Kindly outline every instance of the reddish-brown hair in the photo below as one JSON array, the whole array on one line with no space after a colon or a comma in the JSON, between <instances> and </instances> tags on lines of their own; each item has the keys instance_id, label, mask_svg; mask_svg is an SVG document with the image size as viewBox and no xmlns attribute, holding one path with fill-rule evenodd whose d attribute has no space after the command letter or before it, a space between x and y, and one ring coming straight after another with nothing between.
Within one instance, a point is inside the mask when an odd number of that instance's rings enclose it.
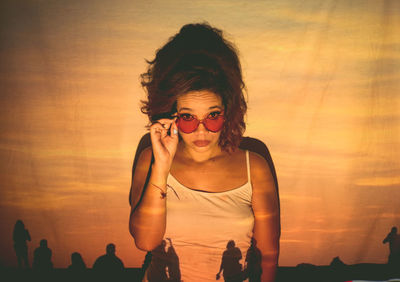
<instances>
[{"instance_id":1,"label":"reddish-brown hair","mask_svg":"<svg viewBox=\"0 0 400 282\"><path fill-rule=\"evenodd\" d=\"M147 101L142 101L141 112L147 114L151 123L161 118L167 118L176 112L176 101L178 96L193 91L208 90L220 96L224 107L225 123L220 136L219 143L222 149L229 151L238 147L245 129L244 117L247 107L244 96L245 86L242 77L241 67L237 52L233 44L224 39L222 31L203 22L202 24L187 24L161 48L157 50L155 60L147 61L149 65L147 71L141 75L141 83L147 92Z\"/></svg>"}]
</instances>

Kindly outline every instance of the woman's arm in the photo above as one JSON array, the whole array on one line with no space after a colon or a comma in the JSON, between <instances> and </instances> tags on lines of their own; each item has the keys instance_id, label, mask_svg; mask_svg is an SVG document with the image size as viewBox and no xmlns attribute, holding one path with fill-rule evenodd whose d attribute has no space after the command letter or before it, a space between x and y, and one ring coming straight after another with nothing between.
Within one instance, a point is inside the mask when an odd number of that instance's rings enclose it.
<instances>
[{"instance_id":1,"label":"woman's arm","mask_svg":"<svg viewBox=\"0 0 400 282\"><path fill-rule=\"evenodd\" d=\"M224 252L222 257L219 271L216 275L216 280L219 280L220 279L220 275L222 271L224 268L224 263L225 255L224 257L225 253L226 252Z\"/></svg>"},{"instance_id":2,"label":"woman's arm","mask_svg":"<svg viewBox=\"0 0 400 282\"><path fill-rule=\"evenodd\" d=\"M134 237L136 246L140 249L146 251L151 251L160 244L165 233L166 221L166 184L167 178L178 143L177 127L173 120L162 120L164 126L159 123L153 124L150 129L150 133L152 144L152 148L145 149L140 156L135 170L132 182L131 205L131 213L129 223L129 229L132 236ZM148 183L145 183L151 161L152 151L155 159L151 169L151 174ZM171 127L172 134L168 135L168 129ZM142 192L144 196L141 198Z\"/></svg>"},{"instance_id":3,"label":"woman's arm","mask_svg":"<svg viewBox=\"0 0 400 282\"><path fill-rule=\"evenodd\" d=\"M391 233L389 233L383 241L382 243L384 244L388 242L389 242L389 240Z\"/></svg>"},{"instance_id":4,"label":"woman's arm","mask_svg":"<svg viewBox=\"0 0 400 282\"><path fill-rule=\"evenodd\" d=\"M250 158L251 176L253 188L252 203L252 208L255 216L254 233L253 235L256 243L256 247L261 251L262 259L261 265L262 267L262 277L261 281L275 281L276 271L278 262L279 250L280 224L280 219L278 197L274 180L269 167L264 158L254 153L250 153Z\"/></svg>"}]
</instances>

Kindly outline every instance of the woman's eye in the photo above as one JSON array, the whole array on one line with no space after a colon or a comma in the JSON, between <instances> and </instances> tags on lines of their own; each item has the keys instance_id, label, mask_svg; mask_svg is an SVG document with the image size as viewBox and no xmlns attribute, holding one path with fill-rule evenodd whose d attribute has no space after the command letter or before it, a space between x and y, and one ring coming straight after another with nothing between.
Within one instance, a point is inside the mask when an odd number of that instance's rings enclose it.
<instances>
[{"instance_id":1,"label":"woman's eye","mask_svg":"<svg viewBox=\"0 0 400 282\"><path fill-rule=\"evenodd\" d=\"M180 114L180 118L182 118L184 120L188 121L193 120L194 117L190 114L187 114L183 113L185 114Z\"/></svg>"},{"instance_id":2,"label":"woman's eye","mask_svg":"<svg viewBox=\"0 0 400 282\"><path fill-rule=\"evenodd\" d=\"M211 112L208 116L208 118L214 119L218 117L221 113L220 111L214 111L216 112Z\"/></svg>"}]
</instances>

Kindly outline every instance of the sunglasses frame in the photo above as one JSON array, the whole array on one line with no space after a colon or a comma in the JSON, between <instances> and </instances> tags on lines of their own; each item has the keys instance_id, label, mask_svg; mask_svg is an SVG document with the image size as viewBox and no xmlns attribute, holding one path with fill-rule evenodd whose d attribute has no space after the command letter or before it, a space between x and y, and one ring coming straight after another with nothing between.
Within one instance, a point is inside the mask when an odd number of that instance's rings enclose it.
<instances>
[{"instance_id":1,"label":"sunglasses frame","mask_svg":"<svg viewBox=\"0 0 400 282\"><path fill-rule=\"evenodd\" d=\"M224 111L222 110L218 116L217 115L216 119L222 118L223 120L223 122L220 129L215 131L209 129L204 121L211 118L208 117L208 116L211 112L206 117L202 119L197 119L199 118L195 115L188 113L182 113L182 114L178 113L176 114L177 120L177 125L180 130L184 133L188 134L192 133L196 131L200 124L204 124L203 125L207 130L208 131L215 133L221 131L223 127L223 123L225 122ZM184 114L188 114L192 116L194 119L198 121L197 125L195 127L192 131L188 132L183 131L180 127L179 124L179 120L181 119L181 115L185 115Z\"/></svg>"}]
</instances>

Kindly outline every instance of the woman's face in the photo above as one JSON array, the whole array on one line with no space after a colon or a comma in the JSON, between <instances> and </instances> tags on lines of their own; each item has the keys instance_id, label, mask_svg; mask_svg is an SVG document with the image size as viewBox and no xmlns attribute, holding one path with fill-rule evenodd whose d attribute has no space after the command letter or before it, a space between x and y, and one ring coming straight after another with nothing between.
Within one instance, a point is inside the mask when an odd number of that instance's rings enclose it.
<instances>
[{"instance_id":1,"label":"woman's face","mask_svg":"<svg viewBox=\"0 0 400 282\"><path fill-rule=\"evenodd\" d=\"M192 91L178 97L177 102L177 110L178 114L189 114L195 116L197 119L202 120L211 114L212 115L220 113L224 110L221 97L214 93L207 90L202 90L200 91ZM202 152L214 149L218 147L218 143L221 131L215 132L210 131L205 128L204 124L200 123L196 130L191 133L185 133L179 130L180 135L186 146L198 152Z\"/></svg>"}]
</instances>

